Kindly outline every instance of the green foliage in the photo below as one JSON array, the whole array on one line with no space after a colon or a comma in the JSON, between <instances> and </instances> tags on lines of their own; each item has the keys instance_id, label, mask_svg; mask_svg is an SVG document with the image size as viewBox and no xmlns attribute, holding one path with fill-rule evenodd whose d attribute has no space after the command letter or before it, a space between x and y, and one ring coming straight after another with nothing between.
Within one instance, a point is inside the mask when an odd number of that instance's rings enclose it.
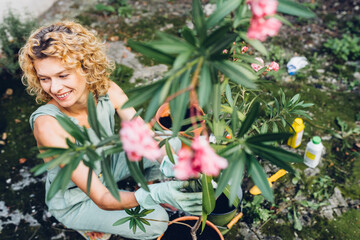
<instances>
[{"instance_id":1,"label":"green foliage","mask_svg":"<svg viewBox=\"0 0 360 240\"><path fill-rule=\"evenodd\" d=\"M205 18L200 0L193 0L192 9L192 18L194 25L194 31L184 27L180 37L160 32L157 39L146 43L131 40L127 41L130 47L155 61L169 65L170 69L161 80L128 91L130 98L123 106L123 108L139 106L145 103L149 104L145 113L144 121L150 121L161 104L165 102L169 102L172 118L172 127L173 137L177 136L181 126L186 122L185 117L187 108L200 102L204 108L206 124L209 132L214 133L216 140L214 147L218 154L229 160L229 166L217 180L218 186L215 194L212 188L211 177L203 176L202 182L204 218L213 209L216 195L224 191L231 178L231 184L229 194L229 202L233 203L246 169L253 181L260 189L267 200L274 201L273 193L268 183L266 175L260 163L259 159L265 159L290 172L294 172L290 163L304 161L301 157L276 146L278 142L286 140L290 135L286 133L261 133L257 126L259 119L260 106L256 96L244 101L238 94L234 94L227 84L232 84L240 88L243 92L250 91L256 92L258 78L261 73L255 73L249 65L252 57L239 56L239 61L232 61L222 54L223 49L231 48L234 42L244 39L258 50L266 54L266 50L260 42L247 39L244 30L248 25L246 1L238 0L231 0L218 2L218 9L211 15ZM94 100L91 93L88 100L89 124L101 141L96 145L90 142L85 129L78 128L66 120L59 118L59 123L77 140L76 145L68 140L68 149L49 149L48 155L56 155L53 160L35 170L42 172L48 168L63 164L67 167L61 168L58 184L52 184L52 193L64 188L67 184L69 172L80 161L73 161L84 154L83 163L90 168L89 177L95 166L95 162L101 162L106 184L113 196L119 199L119 194L115 188L114 180L107 168L109 163L107 156L123 150L118 136L107 136L98 119ZM311 12L297 4L282 0L279 5L282 12L287 12L304 17L311 17ZM284 96L281 100L283 109L287 109L288 114L306 114L299 109L308 106L299 100L301 96L295 95L287 104ZM141 215L120 220L119 225L129 220L129 226L135 232L137 227L144 231L142 216L143 212L136 210L126 210L129 215ZM147 189L146 181L137 162L131 162L127 159L127 164L134 179L143 187ZM231 21L242 17L244 21L238 20L235 28ZM191 144L191 140L179 137L186 144ZM224 137L228 134L232 135L230 139ZM88 177L88 188L92 178ZM280 112L280 107L275 109ZM109 7L107 11L113 11ZM267 217L262 215L263 220ZM199 115L195 113L193 117Z\"/></svg>"},{"instance_id":2,"label":"green foliage","mask_svg":"<svg viewBox=\"0 0 360 240\"><path fill-rule=\"evenodd\" d=\"M132 15L133 10L131 6L128 4L128 0L109 0L108 3L109 4L104 4L100 3L96 5L95 6L95 10L99 12L102 12L109 15L109 14L116 13L120 16L125 17L131 17Z\"/></svg>"},{"instance_id":3,"label":"green foliage","mask_svg":"<svg viewBox=\"0 0 360 240\"><path fill-rule=\"evenodd\" d=\"M129 222L129 228L132 229L134 234L135 234L137 227L144 232L146 232L146 230L144 224L150 226L150 222L149 224L148 219L143 218L150 213L154 211L154 209L149 209L151 210L143 209L140 213L140 206L138 206L134 209L125 209L126 213L130 216L120 219L113 224L113 226L117 226L126 223L128 220Z\"/></svg>"},{"instance_id":4,"label":"green foliage","mask_svg":"<svg viewBox=\"0 0 360 240\"><path fill-rule=\"evenodd\" d=\"M333 192L334 184L334 182L332 178L326 175L313 179L310 183L309 183L311 191L312 197L320 202L325 200L329 199Z\"/></svg>"},{"instance_id":5,"label":"green foliage","mask_svg":"<svg viewBox=\"0 0 360 240\"><path fill-rule=\"evenodd\" d=\"M19 66L18 59L18 54L20 49L25 43L30 33L37 25L34 19L27 19L24 21L21 20L11 12L9 12L0 25L0 41L1 51L3 55L0 59L0 75L5 74L9 76L6 77L7 81L1 82L0 85L1 85L0 89L10 87L21 86L20 77L21 71Z\"/></svg>"},{"instance_id":6,"label":"green foliage","mask_svg":"<svg viewBox=\"0 0 360 240\"><path fill-rule=\"evenodd\" d=\"M360 38L356 36L357 35L352 36L348 34L344 34L341 39L337 38L330 38L325 42L323 46L332 53L335 58L343 61L356 60L360 58Z\"/></svg>"},{"instance_id":7,"label":"green foliage","mask_svg":"<svg viewBox=\"0 0 360 240\"><path fill-rule=\"evenodd\" d=\"M243 200L242 204L246 219L251 219L251 223L255 226L257 226L262 222L264 222L273 217L274 210L270 210L268 206L266 206L265 198L261 195L255 195L252 200Z\"/></svg>"}]
</instances>

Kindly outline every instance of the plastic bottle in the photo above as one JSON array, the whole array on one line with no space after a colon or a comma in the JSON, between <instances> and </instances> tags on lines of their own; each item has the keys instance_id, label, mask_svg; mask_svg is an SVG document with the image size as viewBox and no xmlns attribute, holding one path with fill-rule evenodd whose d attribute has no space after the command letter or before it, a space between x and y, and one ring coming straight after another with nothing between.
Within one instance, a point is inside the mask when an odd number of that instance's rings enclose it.
<instances>
[{"instance_id":1,"label":"plastic bottle","mask_svg":"<svg viewBox=\"0 0 360 240\"><path fill-rule=\"evenodd\" d=\"M301 56L303 57L295 57L291 58L289 62L287 64L288 71L289 75L295 75L299 69L301 69L305 67L308 63L306 57Z\"/></svg>"},{"instance_id":2,"label":"plastic bottle","mask_svg":"<svg viewBox=\"0 0 360 240\"><path fill-rule=\"evenodd\" d=\"M303 124L303 120L300 118L296 118L294 121L290 130L291 134L295 129L295 134L288 139L288 145L293 148L298 148L296 147L300 146L304 131L305 125Z\"/></svg>"},{"instance_id":3,"label":"plastic bottle","mask_svg":"<svg viewBox=\"0 0 360 240\"><path fill-rule=\"evenodd\" d=\"M323 146L321 142L321 138L318 136L314 136L307 144L304 157L304 163L308 166L312 168L314 168L319 164L324 146Z\"/></svg>"}]
</instances>

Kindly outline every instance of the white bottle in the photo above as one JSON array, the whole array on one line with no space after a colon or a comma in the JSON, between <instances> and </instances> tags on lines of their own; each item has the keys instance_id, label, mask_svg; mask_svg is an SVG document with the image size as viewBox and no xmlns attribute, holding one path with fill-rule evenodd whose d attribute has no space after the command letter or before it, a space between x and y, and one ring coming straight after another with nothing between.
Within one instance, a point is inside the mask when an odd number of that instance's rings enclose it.
<instances>
[{"instance_id":1,"label":"white bottle","mask_svg":"<svg viewBox=\"0 0 360 240\"><path fill-rule=\"evenodd\" d=\"M317 136L314 136L307 144L304 157L304 163L308 166L312 168L314 168L319 164L323 150L324 147L321 142L321 138Z\"/></svg>"}]
</instances>

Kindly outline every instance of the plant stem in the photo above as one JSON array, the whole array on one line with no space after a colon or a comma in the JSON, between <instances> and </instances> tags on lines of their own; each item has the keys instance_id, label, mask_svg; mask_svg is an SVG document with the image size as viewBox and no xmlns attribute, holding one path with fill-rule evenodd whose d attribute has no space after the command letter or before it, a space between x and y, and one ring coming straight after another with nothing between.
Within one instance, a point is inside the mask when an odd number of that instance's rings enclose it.
<instances>
[{"instance_id":1,"label":"plant stem","mask_svg":"<svg viewBox=\"0 0 360 240\"><path fill-rule=\"evenodd\" d=\"M190 232L193 240L197 240L197 238L196 233L201 224L202 220L202 217L199 217L197 221L193 227L191 227L191 231Z\"/></svg>"}]
</instances>

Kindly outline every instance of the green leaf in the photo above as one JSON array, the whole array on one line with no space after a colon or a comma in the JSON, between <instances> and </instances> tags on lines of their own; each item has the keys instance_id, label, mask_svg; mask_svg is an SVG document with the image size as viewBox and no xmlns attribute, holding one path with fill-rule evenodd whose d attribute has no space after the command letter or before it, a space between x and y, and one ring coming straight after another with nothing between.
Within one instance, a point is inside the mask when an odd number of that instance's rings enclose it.
<instances>
[{"instance_id":1,"label":"green leaf","mask_svg":"<svg viewBox=\"0 0 360 240\"><path fill-rule=\"evenodd\" d=\"M265 121L261 127L260 132L263 134L267 133L268 129L268 125Z\"/></svg>"},{"instance_id":2,"label":"green leaf","mask_svg":"<svg viewBox=\"0 0 360 240\"><path fill-rule=\"evenodd\" d=\"M286 162L281 159L280 159L272 154L271 154L264 152L257 152L258 155L263 159L265 159L269 161L275 165L282 169L284 169L288 172L293 173L295 173L295 170Z\"/></svg>"},{"instance_id":3,"label":"green leaf","mask_svg":"<svg viewBox=\"0 0 360 240\"><path fill-rule=\"evenodd\" d=\"M158 89L154 94L147 108L144 119L147 123L148 122L153 118L156 113L156 112L159 108L161 104L160 103L160 99L161 89Z\"/></svg>"},{"instance_id":4,"label":"green leaf","mask_svg":"<svg viewBox=\"0 0 360 240\"><path fill-rule=\"evenodd\" d=\"M122 218L118 220L114 223L113 224L112 226L116 226L121 225L127 222L128 220L129 222L132 217L129 216L129 217Z\"/></svg>"},{"instance_id":5,"label":"green leaf","mask_svg":"<svg viewBox=\"0 0 360 240\"><path fill-rule=\"evenodd\" d=\"M206 22L206 26L208 30L216 25L229 14L233 11L239 6L242 1L240 0L228 0L226 3L221 5L221 7L216 9L213 14L210 15Z\"/></svg>"},{"instance_id":6,"label":"green leaf","mask_svg":"<svg viewBox=\"0 0 360 240\"><path fill-rule=\"evenodd\" d=\"M254 183L260 190L262 194L268 201L273 202L274 202L274 196L271 188L267 179L267 177L263 169L257 160L252 156L248 156L248 171Z\"/></svg>"},{"instance_id":7,"label":"green leaf","mask_svg":"<svg viewBox=\"0 0 360 240\"><path fill-rule=\"evenodd\" d=\"M147 87L146 89L140 88L138 93L130 96L130 98L126 101L122 107L122 109L125 109L131 107L135 107L140 105L147 101L152 97L153 97L155 93L158 89L162 88L164 81L158 81L160 82L156 82L156 84L152 84L145 86Z\"/></svg>"},{"instance_id":8,"label":"green leaf","mask_svg":"<svg viewBox=\"0 0 360 240\"><path fill-rule=\"evenodd\" d=\"M117 134L114 135L109 137L102 140L96 144L96 148L97 148L107 145L107 144L116 142L120 140L120 136Z\"/></svg>"},{"instance_id":9,"label":"green leaf","mask_svg":"<svg viewBox=\"0 0 360 240\"><path fill-rule=\"evenodd\" d=\"M232 118L231 120L231 124L233 135L232 137L235 138L237 135L237 130L239 126L239 121L237 112L237 108L235 105L233 108Z\"/></svg>"},{"instance_id":10,"label":"green leaf","mask_svg":"<svg viewBox=\"0 0 360 240\"><path fill-rule=\"evenodd\" d=\"M246 34L245 32L241 32L240 35L241 38L245 40L245 42L249 43L251 46L255 48L255 50L259 51L259 52L267 57L268 56L268 52L264 45L258 40L254 39L249 39Z\"/></svg>"},{"instance_id":11,"label":"green leaf","mask_svg":"<svg viewBox=\"0 0 360 240\"><path fill-rule=\"evenodd\" d=\"M192 3L192 16L194 25L198 36L200 40L200 42L203 42L203 40L206 36L206 27L205 18L203 13L201 4L200 0L193 0Z\"/></svg>"},{"instance_id":12,"label":"green leaf","mask_svg":"<svg viewBox=\"0 0 360 240\"><path fill-rule=\"evenodd\" d=\"M231 89L229 84L226 84L225 90L225 94L226 98L230 105L231 106L235 105L234 104L232 96Z\"/></svg>"},{"instance_id":13,"label":"green leaf","mask_svg":"<svg viewBox=\"0 0 360 240\"><path fill-rule=\"evenodd\" d=\"M240 138L244 136L244 135L250 128L254 122L258 114L260 105L259 104L258 102L255 102L250 110L247 115L245 119L242 124L238 134L239 139Z\"/></svg>"},{"instance_id":14,"label":"green leaf","mask_svg":"<svg viewBox=\"0 0 360 240\"><path fill-rule=\"evenodd\" d=\"M223 191L224 194L229 200L231 192L230 187L232 186L228 185L227 185ZM239 200L240 200L239 198L235 198L234 202L232 204L236 209L239 205ZM229 202L229 205L231 205L231 202Z\"/></svg>"},{"instance_id":15,"label":"green leaf","mask_svg":"<svg viewBox=\"0 0 360 240\"><path fill-rule=\"evenodd\" d=\"M129 161L129 160L126 154L125 153L126 159L126 160L129 170L131 174L131 175L135 181L139 184L139 186L147 191L150 191L147 184L146 180L139 167L138 163L136 162Z\"/></svg>"},{"instance_id":16,"label":"green leaf","mask_svg":"<svg viewBox=\"0 0 360 240\"><path fill-rule=\"evenodd\" d=\"M48 202L50 200L55 196L55 195L61 188L63 180L64 181L68 181L65 179L63 179L63 177L65 173L66 169L61 169L51 184L48 192L46 197Z\"/></svg>"},{"instance_id":17,"label":"green leaf","mask_svg":"<svg viewBox=\"0 0 360 240\"><path fill-rule=\"evenodd\" d=\"M220 195L224 190L228 184L229 180L235 175L235 171L237 174L239 169L236 169L237 163L241 159L238 159L240 155L239 156L239 151L235 152L231 155L231 156L227 158L228 160L228 167L224 170L223 170L217 183L217 187L215 192L215 196L216 198L220 196Z\"/></svg>"},{"instance_id":18,"label":"green leaf","mask_svg":"<svg viewBox=\"0 0 360 240\"><path fill-rule=\"evenodd\" d=\"M219 120L220 111L221 99L220 85L221 84L217 83L213 85L212 100L212 105L214 118L214 122L218 122Z\"/></svg>"},{"instance_id":19,"label":"green leaf","mask_svg":"<svg viewBox=\"0 0 360 240\"><path fill-rule=\"evenodd\" d=\"M174 59L175 58L170 55L161 51L146 44L138 42L131 40L129 40L128 43L129 46L135 51L139 52L144 55L151 58L160 63L162 63L172 65Z\"/></svg>"},{"instance_id":20,"label":"green leaf","mask_svg":"<svg viewBox=\"0 0 360 240\"><path fill-rule=\"evenodd\" d=\"M73 171L75 170L80 162L83 158L84 154L84 152L74 156L70 163L69 163L62 168L61 171L65 171L64 172L62 179L61 189L64 190L65 190L69 183L70 182Z\"/></svg>"},{"instance_id":21,"label":"green leaf","mask_svg":"<svg viewBox=\"0 0 360 240\"><path fill-rule=\"evenodd\" d=\"M148 221L142 218L139 218L140 221L145 224L149 226L151 225Z\"/></svg>"},{"instance_id":22,"label":"green leaf","mask_svg":"<svg viewBox=\"0 0 360 240\"><path fill-rule=\"evenodd\" d=\"M255 144L246 142L248 143L245 144L252 150L260 155L262 152L268 154L270 154L278 159L282 161L289 162L294 162L303 163L303 158L298 155L291 152L289 152L281 148L274 147L269 145L265 145L260 143Z\"/></svg>"},{"instance_id":23,"label":"green leaf","mask_svg":"<svg viewBox=\"0 0 360 240\"><path fill-rule=\"evenodd\" d=\"M60 148L50 147L52 148L46 147L39 147L39 150L46 150L46 151L39 154L37 154L37 158L44 158L53 157L61 154L65 152L66 150L67 152L67 148Z\"/></svg>"},{"instance_id":24,"label":"green leaf","mask_svg":"<svg viewBox=\"0 0 360 240\"><path fill-rule=\"evenodd\" d=\"M277 12L279 12L287 14L305 18L313 18L317 15L310 10L304 6L296 2L288 0L279 0L278 3Z\"/></svg>"},{"instance_id":25,"label":"green leaf","mask_svg":"<svg viewBox=\"0 0 360 240\"><path fill-rule=\"evenodd\" d=\"M226 60L222 61L215 61L212 63L214 67L218 69L218 70L226 75L231 80L236 83L248 88L256 88L256 84L251 80L255 80L257 78L255 74L254 74L249 70L235 62L231 62Z\"/></svg>"},{"instance_id":26,"label":"green leaf","mask_svg":"<svg viewBox=\"0 0 360 240\"><path fill-rule=\"evenodd\" d=\"M173 64L173 69L179 69L184 66L189 62L189 59L192 55L194 51L186 51L181 53L176 57L176 58Z\"/></svg>"},{"instance_id":27,"label":"green leaf","mask_svg":"<svg viewBox=\"0 0 360 240\"><path fill-rule=\"evenodd\" d=\"M140 214L145 216L149 214L155 210L156 209L143 209Z\"/></svg>"},{"instance_id":28,"label":"green leaf","mask_svg":"<svg viewBox=\"0 0 360 240\"><path fill-rule=\"evenodd\" d=\"M271 133L267 134L261 134L250 137L246 139L246 142L253 143L255 144L259 142L272 142L276 141L285 140L289 138L289 137L293 135L289 133Z\"/></svg>"},{"instance_id":29,"label":"green leaf","mask_svg":"<svg viewBox=\"0 0 360 240\"><path fill-rule=\"evenodd\" d=\"M119 153L123 151L122 145L120 143L119 145L115 145L110 148L107 149L103 151L103 153L105 156L110 155L115 153Z\"/></svg>"},{"instance_id":30,"label":"green leaf","mask_svg":"<svg viewBox=\"0 0 360 240\"><path fill-rule=\"evenodd\" d=\"M299 231L303 230L302 229L302 225L296 213L295 207L293 207L293 211L294 223L294 229L298 230Z\"/></svg>"},{"instance_id":31,"label":"green leaf","mask_svg":"<svg viewBox=\"0 0 360 240\"><path fill-rule=\"evenodd\" d=\"M106 186L109 190L113 197L119 201L120 203L120 196L116 181L115 180L112 174L110 167L111 163L110 156L105 157L104 155L104 159L105 160L101 161L101 167L104 178L104 179Z\"/></svg>"},{"instance_id":32,"label":"green leaf","mask_svg":"<svg viewBox=\"0 0 360 240\"><path fill-rule=\"evenodd\" d=\"M185 118L186 110L188 106L189 92L187 91L170 101L170 110L173 118L171 131L172 129L173 133L173 136L176 136L180 129L182 124L183 119ZM179 80L180 84L179 88L176 88L176 91L181 90L189 86L190 80L190 70L187 71L181 75ZM176 87L175 84L174 87Z\"/></svg>"},{"instance_id":33,"label":"green leaf","mask_svg":"<svg viewBox=\"0 0 360 240\"><path fill-rule=\"evenodd\" d=\"M202 212L202 221L201 234L206 226L207 217L208 215L206 213Z\"/></svg>"},{"instance_id":34,"label":"green leaf","mask_svg":"<svg viewBox=\"0 0 360 240\"><path fill-rule=\"evenodd\" d=\"M174 164L175 164L174 158L172 153L171 148L167 137L165 144L166 153L169 158L170 161Z\"/></svg>"},{"instance_id":35,"label":"green leaf","mask_svg":"<svg viewBox=\"0 0 360 240\"><path fill-rule=\"evenodd\" d=\"M84 143L86 139L86 137L82 132L80 127L73 122L70 118L65 115L57 115L56 118L59 123L66 132L67 132L72 136L78 141L81 143Z\"/></svg>"},{"instance_id":36,"label":"green leaf","mask_svg":"<svg viewBox=\"0 0 360 240\"><path fill-rule=\"evenodd\" d=\"M88 96L88 100L87 104L88 110L88 120L91 127L94 131L99 139L101 139L101 136L99 124L97 116L97 113L95 105L95 100L92 92L90 92Z\"/></svg>"},{"instance_id":37,"label":"green leaf","mask_svg":"<svg viewBox=\"0 0 360 240\"><path fill-rule=\"evenodd\" d=\"M246 160L246 156L244 152L241 152L239 158L239 160L237 160L235 166L234 165L235 170L235 174L232 176L231 181L230 193L229 200L229 205L234 202L237 197L237 194L241 185L244 173L245 164Z\"/></svg>"},{"instance_id":38,"label":"green leaf","mask_svg":"<svg viewBox=\"0 0 360 240\"><path fill-rule=\"evenodd\" d=\"M201 108L208 102L212 89L212 85L210 73L209 65L205 62L202 67L199 83L198 94L199 104Z\"/></svg>"},{"instance_id":39,"label":"green leaf","mask_svg":"<svg viewBox=\"0 0 360 240\"><path fill-rule=\"evenodd\" d=\"M181 141L183 143L188 146L191 146L192 142L191 140L183 136L179 135L178 137Z\"/></svg>"},{"instance_id":40,"label":"green leaf","mask_svg":"<svg viewBox=\"0 0 360 240\"><path fill-rule=\"evenodd\" d=\"M248 8L247 4L241 4L241 5L238 9L236 13L235 18L233 22L233 27L236 28L241 24L245 17L245 15L247 11L247 6Z\"/></svg>"},{"instance_id":41,"label":"green leaf","mask_svg":"<svg viewBox=\"0 0 360 240\"><path fill-rule=\"evenodd\" d=\"M194 47L181 39L165 33L158 33L156 34L162 38L162 40L154 41L150 42L149 45L150 46L164 53L173 54L179 54L183 52L193 51Z\"/></svg>"},{"instance_id":42,"label":"green leaf","mask_svg":"<svg viewBox=\"0 0 360 240\"><path fill-rule=\"evenodd\" d=\"M56 157L48 162L45 163L37 166L31 169L32 173L33 171L35 176L36 176L50 169L52 169L57 166L61 164L64 164L70 161L71 156L69 151L64 151L62 154L57 157Z\"/></svg>"},{"instance_id":43,"label":"green leaf","mask_svg":"<svg viewBox=\"0 0 360 240\"><path fill-rule=\"evenodd\" d=\"M188 27L184 27L181 32L182 35L185 40L189 43L194 46L196 46L196 39L194 35L192 29L191 31Z\"/></svg>"},{"instance_id":44,"label":"green leaf","mask_svg":"<svg viewBox=\"0 0 360 240\"><path fill-rule=\"evenodd\" d=\"M202 202L203 212L207 214L209 214L214 210L215 206L215 202L214 191L211 181L212 181L212 177L211 176L207 176L204 174L202 174Z\"/></svg>"},{"instance_id":45,"label":"green leaf","mask_svg":"<svg viewBox=\"0 0 360 240\"><path fill-rule=\"evenodd\" d=\"M93 171L92 167L89 167L87 181L87 186L86 190L87 188L86 194L89 195L90 193L91 183L92 179L92 175Z\"/></svg>"}]
</instances>

